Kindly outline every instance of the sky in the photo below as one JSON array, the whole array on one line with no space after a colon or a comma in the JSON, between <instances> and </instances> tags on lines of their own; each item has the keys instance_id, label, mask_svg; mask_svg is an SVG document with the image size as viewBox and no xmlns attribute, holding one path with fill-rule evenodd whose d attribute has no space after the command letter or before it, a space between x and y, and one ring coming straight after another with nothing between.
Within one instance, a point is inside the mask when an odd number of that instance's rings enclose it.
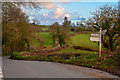
<instances>
[{"instance_id":1,"label":"sky","mask_svg":"<svg viewBox=\"0 0 120 80\"><path fill-rule=\"evenodd\" d=\"M70 19L72 23L77 23L74 21L78 20L77 21L81 20L81 18L83 18L87 19L91 17L92 17L91 11L92 12L94 12L100 8L98 7L101 7L105 5L118 6L118 2L40 2L40 8L38 9L33 9L35 8L32 9L28 7L22 7L23 12L25 12L29 17L31 23L33 19L35 20L39 20L40 22L40 24L45 25L49 25L54 23L55 22L59 22L60 24L62 23L65 16L68 17L69 21Z\"/></svg>"}]
</instances>

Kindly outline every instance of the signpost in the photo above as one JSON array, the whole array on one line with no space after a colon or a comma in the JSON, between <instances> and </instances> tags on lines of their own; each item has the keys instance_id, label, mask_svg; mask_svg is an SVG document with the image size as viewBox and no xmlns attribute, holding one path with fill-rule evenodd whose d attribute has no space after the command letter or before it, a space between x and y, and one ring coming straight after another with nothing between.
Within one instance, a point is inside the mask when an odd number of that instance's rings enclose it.
<instances>
[{"instance_id":1,"label":"signpost","mask_svg":"<svg viewBox=\"0 0 120 80\"><path fill-rule=\"evenodd\" d=\"M99 34L91 34L91 36L99 36Z\"/></svg>"},{"instance_id":2,"label":"signpost","mask_svg":"<svg viewBox=\"0 0 120 80\"><path fill-rule=\"evenodd\" d=\"M99 57L101 57L101 35L105 34L107 30L103 30L103 32L101 27L100 30L100 31L96 33L90 35L95 37L90 37L90 40L93 41L99 41Z\"/></svg>"},{"instance_id":3,"label":"signpost","mask_svg":"<svg viewBox=\"0 0 120 80\"><path fill-rule=\"evenodd\" d=\"M90 40L93 41L99 41L100 40L99 37L90 37Z\"/></svg>"}]
</instances>

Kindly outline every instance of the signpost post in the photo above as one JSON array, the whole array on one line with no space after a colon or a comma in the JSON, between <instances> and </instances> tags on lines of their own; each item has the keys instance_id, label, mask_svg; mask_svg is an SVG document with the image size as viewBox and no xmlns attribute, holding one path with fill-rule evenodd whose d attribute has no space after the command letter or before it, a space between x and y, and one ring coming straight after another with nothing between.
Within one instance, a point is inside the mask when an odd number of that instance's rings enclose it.
<instances>
[{"instance_id":1,"label":"signpost post","mask_svg":"<svg viewBox=\"0 0 120 80\"><path fill-rule=\"evenodd\" d=\"M90 40L93 41L99 41L99 57L101 57L101 35L105 34L107 30L103 30L103 32L101 27L99 33L94 34L96 33L90 35L95 37L90 37Z\"/></svg>"},{"instance_id":2,"label":"signpost post","mask_svg":"<svg viewBox=\"0 0 120 80\"><path fill-rule=\"evenodd\" d=\"M99 57L101 57L101 32L102 28L100 28L99 37Z\"/></svg>"}]
</instances>

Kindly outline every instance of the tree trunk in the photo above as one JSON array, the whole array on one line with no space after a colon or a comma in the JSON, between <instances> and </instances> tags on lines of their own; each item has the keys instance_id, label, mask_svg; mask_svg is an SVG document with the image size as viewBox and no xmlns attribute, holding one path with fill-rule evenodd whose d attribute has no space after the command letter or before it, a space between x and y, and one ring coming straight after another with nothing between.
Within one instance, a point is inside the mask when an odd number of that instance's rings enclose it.
<instances>
[{"instance_id":1,"label":"tree trunk","mask_svg":"<svg viewBox=\"0 0 120 80\"><path fill-rule=\"evenodd\" d=\"M28 52L29 50L29 43L27 44L28 46Z\"/></svg>"},{"instance_id":2,"label":"tree trunk","mask_svg":"<svg viewBox=\"0 0 120 80\"><path fill-rule=\"evenodd\" d=\"M27 39L25 39L25 41L27 44L27 49L29 52L29 43Z\"/></svg>"}]
</instances>

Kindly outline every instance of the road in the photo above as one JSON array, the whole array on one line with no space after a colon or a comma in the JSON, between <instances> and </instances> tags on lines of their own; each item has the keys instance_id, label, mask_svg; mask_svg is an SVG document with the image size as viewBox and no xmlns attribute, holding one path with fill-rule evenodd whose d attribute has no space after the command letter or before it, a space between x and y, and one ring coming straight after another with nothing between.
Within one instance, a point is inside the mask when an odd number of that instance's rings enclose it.
<instances>
[{"instance_id":1,"label":"road","mask_svg":"<svg viewBox=\"0 0 120 80\"><path fill-rule=\"evenodd\" d=\"M0 80L1 80L3 76L2 73L2 57L0 55Z\"/></svg>"},{"instance_id":2,"label":"road","mask_svg":"<svg viewBox=\"0 0 120 80\"><path fill-rule=\"evenodd\" d=\"M37 61L30 61L16 60L12 60L7 58L9 57L3 57L2 64L3 77L6 78L118 78L117 76L113 75L110 74L102 71L88 68L76 66L66 64L56 63L51 62Z\"/></svg>"}]
</instances>

